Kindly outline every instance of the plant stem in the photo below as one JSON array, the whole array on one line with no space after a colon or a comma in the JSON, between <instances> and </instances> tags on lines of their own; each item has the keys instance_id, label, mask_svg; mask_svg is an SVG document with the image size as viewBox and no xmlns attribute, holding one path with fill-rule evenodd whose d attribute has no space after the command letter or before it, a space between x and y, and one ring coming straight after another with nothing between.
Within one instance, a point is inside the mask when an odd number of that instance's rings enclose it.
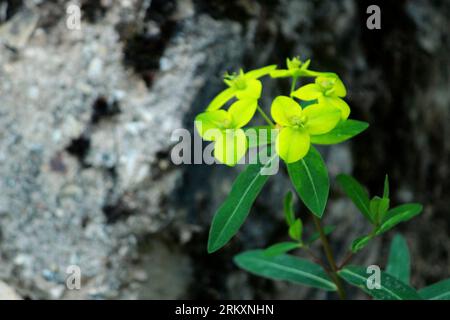
<instances>
[{"instance_id":1,"label":"plant stem","mask_svg":"<svg viewBox=\"0 0 450 320\"><path fill-rule=\"evenodd\" d=\"M353 256L353 252L349 252L343 260L341 264L338 267L339 270L343 268L351 259Z\"/></svg>"},{"instance_id":2,"label":"plant stem","mask_svg":"<svg viewBox=\"0 0 450 320\"><path fill-rule=\"evenodd\" d=\"M331 249L330 245L322 228L319 219L313 214L313 218L315 226L319 233L320 237L327 259L332 271L330 274L333 280L336 285L339 296L342 300L346 299L346 295L340 278L337 274L338 269Z\"/></svg>"},{"instance_id":3,"label":"plant stem","mask_svg":"<svg viewBox=\"0 0 450 320\"><path fill-rule=\"evenodd\" d=\"M295 89L297 80L297 77L293 77L292 80L291 88L290 93L291 95L292 93Z\"/></svg>"},{"instance_id":4,"label":"plant stem","mask_svg":"<svg viewBox=\"0 0 450 320\"><path fill-rule=\"evenodd\" d=\"M262 116L268 124L272 127L276 126L275 125L266 114L259 105L257 105L257 109Z\"/></svg>"},{"instance_id":5,"label":"plant stem","mask_svg":"<svg viewBox=\"0 0 450 320\"><path fill-rule=\"evenodd\" d=\"M322 263L321 259L316 256L312 250L311 250L307 247L303 247L308 254L310 255L314 262L318 264L328 273L329 273L329 270L326 265L323 264L325 263Z\"/></svg>"}]
</instances>

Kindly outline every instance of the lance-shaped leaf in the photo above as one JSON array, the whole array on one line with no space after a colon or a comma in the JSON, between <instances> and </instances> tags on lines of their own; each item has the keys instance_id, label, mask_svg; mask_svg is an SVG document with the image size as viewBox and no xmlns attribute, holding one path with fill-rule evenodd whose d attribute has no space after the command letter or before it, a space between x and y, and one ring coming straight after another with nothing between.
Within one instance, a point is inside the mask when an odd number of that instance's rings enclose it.
<instances>
[{"instance_id":1,"label":"lance-shaped leaf","mask_svg":"<svg viewBox=\"0 0 450 320\"><path fill-rule=\"evenodd\" d=\"M265 249L264 252L267 256L274 256L282 254L292 250L297 249L301 247L300 243L296 242L281 242L273 245Z\"/></svg>"},{"instance_id":2,"label":"lance-shaped leaf","mask_svg":"<svg viewBox=\"0 0 450 320\"><path fill-rule=\"evenodd\" d=\"M397 234L392 241L389 254L386 272L404 283L409 285L410 279L410 255L409 251L408 246L405 239L401 235Z\"/></svg>"},{"instance_id":3,"label":"lance-shaped leaf","mask_svg":"<svg viewBox=\"0 0 450 320\"><path fill-rule=\"evenodd\" d=\"M383 198L389 198L389 181L388 176L386 173L384 184L383 194Z\"/></svg>"},{"instance_id":4,"label":"lance-shaped leaf","mask_svg":"<svg viewBox=\"0 0 450 320\"><path fill-rule=\"evenodd\" d=\"M346 282L361 289L376 299L383 300L420 300L421 298L415 290L401 281L388 274L380 271L379 288L374 286L372 289L369 288L368 283L375 285L369 278L375 275L371 272L367 272L366 267L354 266L348 266L337 272Z\"/></svg>"},{"instance_id":5,"label":"lance-shaped leaf","mask_svg":"<svg viewBox=\"0 0 450 320\"><path fill-rule=\"evenodd\" d=\"M293 205L293 197L292 192L289 191L285 196L283 204L284 214L286 222L288 225L289 226L293 225L295 221L295 215Z\"/></svg>"},{"instance_id":6,"label":"lance-shaped leaf","mask_svg":"<svg viewBox=\"0 0 450 320\"><path fill-rule=\"evenodd\" d=\"M366 235L368 236L363 236L354 240L351 245L351 249L353 253L355 253L359 251L365 247L370 241L375 236L371 235Z\"/></svg>"},{"instance_id":7,"label":"lance-shaped leaf","mask_svg":"<svg viewBox=\"0 0 450 320\"><path fill-rule=\"evenodd\" d=\"M233 184L231 191L225 201L214 216L209 234L208 245L208 252L211 253L216 251L226 244L237 232L245 220L249 213L251 207L253 203L269 177L269 175L264 175L262 170L269 168L278 157L274 154L263 164L260 162L248 165L245 170L241 173Z\"/></svg>"},{"instance_id":8,"label":"lance-shaped leaf","mask_svg":"<svg viewBox=\"0 0 450 320\"><path fill-rule=\"evenodd\" d=\"M450 279L446 279L419 290L419 293L422 298L429 300L450 300Z\"/></svg>"},{"instance_id":9,"label":"lance-shaped leaf","mask_svg":"<svg viewBox=\"0 0 450 320\"><path fill-rule=\"evenodd\" d=\"M387 212L389 208L390 200L387 198L381 198L377 196L374 196L370 201L369 206L372 219L374 222L378 223L383 219Z\"/></svg>"},{"instance_id":10,"label":"lance-shaped leaf","mask_svg":"<svg viewBox=\"0 0 450 320\"><path fill-rule=\"evenodd\" d=\"M232 88L228 88L226 89L220 93L212 100L207 108L208 111L216 110L220 108L229 100L233 97L235 96L236 92L237 91Z\"/></svg>"},{"instance_id":11,"label":"lance-shaped leaf","mask_svg":"<svg viewBox=\"0 0 450 320\"><path fill-rule=\"evenodd\" d=\"M234 261L239 267L251 273L276 280L284 280L295 283L322 289L329 291L336 291L336 286L320 266L307 260L286 254L270 257L265 254L263 250L251 250L235 256Z\"/></svg>"},{"instance_id":12,"label":"lance-shaped leaf","mask_svg":"<svg viewBox=\"0 0 450 320\"><path fill-rule=\"evenodd\" d=\"M297 218L293 224L291 225L290 226L288 231L290 238L296 241L301 241L303 229L303 224L300 218Z\"/></svg>"},{"instance_id":13,"label":"lance-shaped leaf","mask_svg":"<svg viewBox=\"0 0 450 320\"><path fill-rule=\"evenodd\" d=\"M367 193L360 183L352 177L344 174L340 174L342 175L337 176L337 180L345 192L350 198L360 211L370 222L374 223L370 210L370 201Z\"/></svg>"},{"instance_id":14,"label":"lance-shaped leaf","mask_svg":"<svg viewBox=\"0 0 450 320\"><path fill-rule=\"evenodd\" d=\"M276 66L278 65L271 65L264 67L246 72L245 74L245 78L248 79L257 79L264 76L269 74L278 67Z\"/></svg>"},{"instance_id":15,"label":"lance-shaped leaf","mask_svg":"<svg viewBox=\"0 0 450 320\"><path fill-rule=\"evenodd\" d=\"M340 143L350 139L359 134L368 128L369 124L365 122L361 121L354 120L348 119L348 120L340 122L335 128L326 134L318 135L311 136L311 143L316 144L327 145Z\"/></svg>"},{"instance_id":16,"label":"lance-shaped leaf","mask_svg":"<svg viewBox=\"0 0 450 320\"><path fill-rule=\"evenodd\" d=\"M325 209L328 197L329 189L329 180L327 168L319 152L313 147L311 147L307 155L303 158L296 162L287 164L288 172L295 189L301 199L311 212L318 217L321 218Z\"/></svg>"},{"instance_id":17,"label":"lance-shaped leaf","mask_svg":"<svg viewBox=\"0 0 450 320\"><path fill-rule=\"evenodd\" d=\"M404 204L391 209L385 214L384 220L379 228L377 228L376 234L379 235L389 230L399 223L410 219L419 214L422 210L422 205L415 203L409 204Z\"/></svg>"}]
</instances>

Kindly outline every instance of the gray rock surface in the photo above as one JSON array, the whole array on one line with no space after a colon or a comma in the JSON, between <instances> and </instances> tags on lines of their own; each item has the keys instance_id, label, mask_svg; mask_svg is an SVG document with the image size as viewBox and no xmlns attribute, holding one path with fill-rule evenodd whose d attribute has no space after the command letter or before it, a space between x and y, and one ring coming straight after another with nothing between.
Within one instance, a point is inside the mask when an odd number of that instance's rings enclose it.
<instances>
[{"instance_id":1,"label":"gray rock surface","mask_svg":"<svg viewBox=\"0 0 450 320\"><path fill-rule=\"evenodd\" d=\"M183 127L183 118L205 85L205 80L217 74L225 62L239 60L240 26L216 21L205 15L180 22L178 34L172 38L161 59L165 64L164 69L156 74L152 89L148 90L143 80L123 64L124 45L115 29L124 1L111 7L101 24L82 22L82 30L67 30L64 15L51 30L36 29L25 47L15 53L3 47L0 61L2 80L0 84L2 134L0 148L0 172L1 180L0 211L2 236L0 246L4 261L0 266L3 276L8 278L15 273L13 280L22 292L33 298L60 298L65 296L66 267L73 264L80 266L86 287L92 287L81 298L137 297L139 290L122 296L121 287L133 285L133 267L126 268L136 254L139 237L162 231L174 218L176 213L166 204L180 177L180 170L170 170L168 160L157 155L170 151L172 130ZM167 250L156 245L147 258L155 254L153 267L161 273L167 269ZM160 287L170 286L171 276L160 277L156 272L148 282L155 285L155 298ZM94 120L95 114L113 106L120 110L115 114ZM161 293L162 298L177 298L183 290L182 282L177 282L178 292ZM38 7L35 11L45 15L45 10ZM180 260L189 258L180 253ZM216 42L218 35L224 41Z\"/></svg>"},{"instance_id":2,"label":"gray rock surface","mask_svg":"<svg viewBox=\"0 0 450 320\"><path fill-rule=\"evenodd\" d=\"M9 286L5 283L1 281L0 282L0 300L21 300L21 297L16 293L14 289Z\"/></svg>"}]
</instances>

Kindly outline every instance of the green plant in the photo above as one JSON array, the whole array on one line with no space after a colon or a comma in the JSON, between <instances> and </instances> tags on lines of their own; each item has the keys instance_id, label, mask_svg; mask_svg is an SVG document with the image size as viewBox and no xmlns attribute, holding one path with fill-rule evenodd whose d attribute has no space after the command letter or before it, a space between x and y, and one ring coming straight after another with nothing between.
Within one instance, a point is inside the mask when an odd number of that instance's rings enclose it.
<instances>
[{"instance_id":1,"label":"green plant","mask_svg":"<svg viewBox=\"0 0 450 320\"><path fill-rule=\"evenodd\" d=\"M284 215L287 226L287 233L291 240L275 244L263 250L253 250L241 253L235 257L235 263L240 267L254 274L274 279L288 281L329 291L336 291L341 299L346 298L344 282L358 287L377 299L450 299L450 279L417 291L409 285L410 259L408 248L403 238L396 236L392 244L387 269L380 273L380 288L370 289L367 283L369 276L365 267L348 265L354 255L376 237L419 214L423 206L415 203L405 204L391 208L389 196L389 181L386 175L383 195L370 198L365 189L351 176L339 175L336 180L372 227L371 232L353 241L348 253L341 263L336 262L328 237L334 230L336 226L323 226L321 220L325 211L330 187L327 167L314 145L330 145L349 140L369 128L367 123L349 118L350 108L343 99L347 92L343 83L336 73L309 70L310 61L302 62L299 58L287 59L287 69L278 69L274 65L244 73L225 75L225 82L229 87L216 96L206 110L196 117L196 126L199 133L205 140L214 142L214 156L223 163L232 167L244 158L249 148L257 147L259 151L257 161L248 165L235 181L228 196L213 218L208 241L208 252L212 253L220 249L236 234L248 215L253 204L269 177L264 171L280 158L284 161L294 190L311 214L316 230L310 237L305 239L303 222L294 212L292 192L288 192L284 199ZM274 97L271 108L271 119L258 104L262 89L260 78L267 75L276 78L291 78L291 89L289 95ZM327 264L311 248L311 243L321 240ZM251 122L257 111L268 125L244 127ZM288 253L295 250L303 250L311 257L311 261ZM309 77L315 81L297 88L298 80ZM250 141L247 133L252 130L258 133L257 141ZM223 109L231 99L236 99L227 110ZM268 157L261 157L263 151L271 153ZM262 139L260 132L267 133ZM275 130L276 138L271 134Z\"/></svg>"}]
</instances>

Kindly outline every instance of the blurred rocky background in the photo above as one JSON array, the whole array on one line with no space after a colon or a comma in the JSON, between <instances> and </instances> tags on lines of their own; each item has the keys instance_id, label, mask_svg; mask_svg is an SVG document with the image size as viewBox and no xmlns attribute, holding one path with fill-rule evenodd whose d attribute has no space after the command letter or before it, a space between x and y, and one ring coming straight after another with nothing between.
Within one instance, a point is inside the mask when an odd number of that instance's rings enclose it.
<instances>
[{"instance_id":1,"label":"blurred rocky background","mask_svg":"<svg viewBox=\"0 0 450 320\"><path fill-rule=\"evenodd\" d=\"M177 128L193 129L193 119L223 87L222 74L242 67L249 69L275 63L283 67L285 58L297 55L312 59L312 69L338 72L348 87L352 117L370 122L369 130L351 142L323 149L332 178L339 172L352 173L374 193L380 193L385 173L390 174L393 205L412 200L425 204L423 214L398 228L411 246L413 261L412 284L419 287L450 276L450 60L450 4L447 0L345 1L321 0L94 0L90 1L0 0L0 298L45 299L227 298L332 299L335 295L251 276L235 267L231 257L243 250L263 247L286 238L281 208L282 197L290 187L285 170L270 179L239 235L224 249L212 255L206 255L207 233L212 216L229 191L232 181L241 168L231 169L220 166L193 165L175 166L170 162L171 134ZM343 257L351 240L367 231L367 225L334 184L325 221L339 226L331 236L339 259ZM392 232L371 244L354 262L384 265ZM67 266L79 265L82 273L82 290L67 290L65 283ZM266 82L262 106L269 108L271 95L288 90L288 81ZM373 3L381 6L381 30L368 30L366 8ZM67 9L71 3L81 7L81 30L69 29ZM298 205L298 212L305 221L307 233L314 229L304 208ZM352 298L366 298L350 290Z\"/></svg>"}]
</instances>

